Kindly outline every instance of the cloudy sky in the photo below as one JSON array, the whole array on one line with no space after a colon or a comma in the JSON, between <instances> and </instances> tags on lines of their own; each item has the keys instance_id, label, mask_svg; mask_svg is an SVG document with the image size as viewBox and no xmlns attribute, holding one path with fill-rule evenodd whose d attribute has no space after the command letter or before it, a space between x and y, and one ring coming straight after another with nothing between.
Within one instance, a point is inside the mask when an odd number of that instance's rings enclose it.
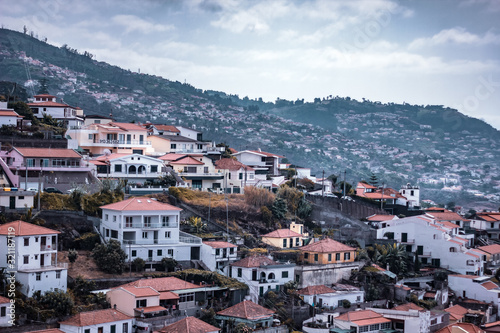
<instances>
[{"instance_id":1,"label":"cloudy sky","mask_svg":"<svg viewBox=\"0 0 500 333\"><path fill-rule=\"evenodd\" d=\"M419 104L439 104L459 109L463 113L483 119L500 130L500 1L494 0L214 0L143 0L139 1L117 0L84 1L66 0L1 0L0 23L7 28L21 31L24 25L56 46L66 44L81 51L90 51L99 60L128 69L162 76L167 79L190 83L197 88L223 91L227 93L273 101L278 98L291 100L302 99L309 101L331 95L376 101Z\"/></svg>"}]
</instances>

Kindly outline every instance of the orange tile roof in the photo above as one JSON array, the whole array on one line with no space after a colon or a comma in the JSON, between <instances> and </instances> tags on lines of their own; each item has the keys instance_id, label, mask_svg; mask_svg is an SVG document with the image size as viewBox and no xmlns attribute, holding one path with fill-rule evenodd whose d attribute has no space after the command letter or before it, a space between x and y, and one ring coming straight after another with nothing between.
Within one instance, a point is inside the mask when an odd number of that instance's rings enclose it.
<instances>
[{"instance_id":1,"label":"orange tile roof","mask_svg":"<svg viewBox=\"0 0 500 333\"><path fill-rule=\"evenodd\" d=\"M128 320L133 318L115 309L106 309L104 310L99 310L86 312L82 312L78 314L71 317L67 320L60 322L61 325L68 325L72 326L83 327L100 324L118 321Z\"/></svg>"},{"instance_id":2,"label":"orange tile roof","mask_svg":"<svg viewBox=\"0 0 500 333\"><path fill-rule=\"evenodd\" d=\"M233 266L249 268L252 267L259 267L263 265L278 265L278 263L271 259L265 256L249 256L231 264Z\"/></svg>"},{"instance_id":3,"label":"orange tile roof","mask_svg":"<svg viewBox=\"0 0 500 333\"><path fill-rule=\"evenodd\" d=\"M477 213L476 216L478 218L483 219L490 222L499 221L500 221L500 212L480 212L482 213Z\"/></svg>"},{"instance_id":4,"label":"orange tile roof","mask_svg":"<svg viewBox=\"0 0 500 333\"><path fill-rule=\"evenodd\" d=\"M173 300L181 298L175 293L168 291L166 292L161 292L160 295L160 300Z\"/></svg>"},{"instance_id":5,"label":"orange tile roof","mask_svg":"<svg viewBox=\"0 0 500 333\"><path fill-rule=\"evenodd\" d=\"M58 234L61 232L54 230L19 220L17 221L11 222L1 225L0 226L0 235L7 235L12 234L16 236L24 236L39 235ZM14 232L12 233L10 228L14 228Z\"/></svg>"},{"instance_id":6,"label":"orange tile roof","mask_svg":"<svg viewBox=\"0 0 500 333\"><path fill-rule=\"evenodd\" d=\"M394 307L393 310L402 311L416 310L419 311L426 311L425 309L413 303L408 303L404 304Z\"/></svg>"},{"instance_id":7,"label":"orange tile roof","mask_svg":"<svg viewBox=\"0 0 500 333\"><path fill-rule=\"evenodd\" d=\"M469 220L464 218L458 214L454 212L429 212L425 213L435 218L436 220L441 221L469 221Z\"/></svg>"},{"instance_id":8,"label":"orange tile roof","mask_svg":"<svg viewBox=\"0 0 500 333\"><path fill-rule=\"evenodd\" d=\"M369 193L365 193L359 194L359 196L368 198L373 199L396 199L396 198L389 195L376 192L367 192Z\"/></svg>"},{"instance_id":9,"label":"orange tile roof","mask_svg":"<svg viewBox=\"0 0 500 333\"><path fill-rule=\"evenodd\" d=\"M180 130L175 127L176 126L170 125L154 124L156 125L153 125L157 130L162 131L167 131L176 133L180 133Z\"/></svg>"},{"instance_id":10,"label":"orange tile roof","mask_svg":"<svg viewBox=\"0 0 500 333\"><path fill-rule=\"evenodd\" d=\"M2 296L0 296L0 304L10 303L10 299Z\"/></svg>"},{"instance_id":11,"label":"orange tile roof","mask_svg":"<svg viewBox=\"0 0 500 333\"><path fill-rule=\"evenodd\" d=\"M369 221L373 221L375 222L384 221L393 220L395 217L395 215L384 215L376 214L366 219Z\"/></svg>"},{"instance_id":12,"label":"orange tile roof","mask_svg":"<svg viewBox=\"0 0 500 333\"><path fill-rule=\"evenodd\" d=\"M188 289L200 288L200 286L180 279L175 277L164 277L162 278L142 279L122 285L116 288L123 287L133 286L142 287L146 287L148 286L161 293L168 291L172 291Z\"/></svg>"},{"instance_id":13,"label":"orange tile roof","mask_svg":"<svg viewBox=\"0 0 500 333\"><path fill-rule=\"evenodd\" d=\"M129 131L133 130L138 131L146 131L143 127L137 124L131 123L124 123L116 122L112 122L105 125L109 125L118 127L123 130Z\"/></svg>"},{"instance_id":14,"label":"orange tile roof","mask_svg":"<svg viewBox=\"0 0 500 333\"><path fill-rule=\"evenodd\" d=\"M205 244L213 248L233 248L237 248L237 245L228 242L222 241L204 241L203 244Z\"/></svg>"},{"instance_id":15,"label":"orange tile roof","mask_svg":"<svg viewBox=\"0 0 500 333\"><path fill-rule=\"evenodd\" d=\"M234 171L238 170L242 168L247 171L254 171L254 169L232 158L223 158L217 161L216 160L215 165L217 169L221 169Z\"/></svg>"},{"instance_id":16,"label":"orange tile roof","mask_svg":"<svg viewBox=\"0 0 500 333\"><path fill-rule=\"evenodd\" d=\"M161 306L148 306L150 307L135 308L134 310L139 312L148 313L152 313L157 312L164 311L168 310L165 307Z\"/></svg>"},{"instance_id":17,"label":"orange tile roof","mask_svg":"<svg viewBox=\"0 0 500 333\"><path fill-rule=\"evenodd\" d=\"M312 252L327 253L331 252L350 251L355 251L355 248L346 245L336 241L330 238L326 238L320 241L304 246L299 249L304 252Z\"/></svg>"},{"instance_id":18,"label":"orange tile roof","mask_svg":"<svg viewBox=\"0 0 500 333\"><path fill-rule=\"evenodd\" d=\"M54 148L28 148L14 147L22 156L27 157L32 157L55 158L82 158L82 156L78 153L72 149Z\"/></svg>"},{"instance_id":19,"label":"orange tile roof","mask_svg":"<svg viewBox=\"0 0 500 333\"><path fill-rule=\"evenodd\" d=\"M56 328L50 328L52 329L48 329L33 331L28 331L24 333L66 333Z\"/></svg>"},{"instance_id":20,"label":"orange tile roof","mask_svg":"<svg viewBox=\"0 0 500 333\"><path fill-rule=\"evenodd\" d=\"M498 285L491 281L488 281L481 284L481 287L482 285L485 289L490 290L494 289L498 289L499 287Z\"/></svg>"},{"instance_id":21,"label":"orange tile roof","mask_svg":"<svg viewBox=\"0 0 500 333\"><path fill-rule=\"evenodd\" d=\"M251 301L246 300L233 306L218 312L217 311L217 315L247 319L248 320L257 320L266 318L271 317L275 313L274 311L261 306Z\"/></svg>"},{"instance_id":22,"label":"orange tile roof","mask_svg":"<svg viewBox=\"0 0 500 333\"><path fill-rule=\"evenodd\" d=\"M289 229L278 229L262 236L262 237L275 238L279 238L298 237L302 237L302 235L293 231Z\"/></svg>"},{"instance_id":23,"label":"orange tile roof","mask_svg":"<svg viewBox=\"0 0 500 333\"><path fill-rule=\"evenodd\" d=\"M190 316L181 320L166 326L157 331L160 333L200 333L215 332L219 332L221 329L211 325L199 319Z\"/></svg>"},{"instance_id":24,"label":"orange tile roof","mask_svg":"<svg viewBox=\"0 0 500 333\"><path fill-rule=\"evenodd\" d=\"M188 155L184 154L179 154L173 153L169 153L164 155L158 158L161 160L168 161L174 161L184 157Z\"/></svg>"},{"instance_id":25,"label":"orange tile roof","mask_svg":"<svg viewBox=\"0 0 500 333\"><path fill-rule=\"evenodd\" d=\"M254 151L256 150L252 151L250 151L258 154L266 155L265 156L269 157L273 157L284 158L284 156L279 155L271 153L259 151Z\"/></svg>"},{"instance_id":26,"label":"orange tile roof","mask_svg":"<svg viewBox=\"0 0 500 333\"><path fill-rule=\"evenodd\" d=\"M102 155L96 158L96 160L101 161L106 161L114 159L129 156L133 154L121 153L112 153L108 155Z\"/></svg>"},{"instance_id":27,"label":"orange tile roof","mask_svg":"<svg viewBox=\"0 0 500 333\"><path fill-rule=\"evenodd\" d=\"M363 187L369 189L376 189L378 188L374 186L367 183L361 182L360 181L357 185L357 187Z\"/></svg>"},{"instance_id":28,"label":"orange tile roof","mask_svg":"<svg viewBox=\"0 0 500 333\"><path fill-rule=\"evenodd\" d=\"M448 221L438 221L440 222L435 222L437 223L448 228L452 229L459 228L460 226Z\"/></svg>"},{"instance_id":29,"label":"orange tile roof","mask_svg":"<svg viewBox=\"0 0 500 333\"><path fill-rule=\"evenodd\" d=\"M197 160L190 156L186 156L186 157L170 162L171 165L204 165L204 163L198 160Z\"/></svg>"},{"instance_id":30,"label":"orange tile roof","mask_svg":"<svg viewBox=\"0 0 500 333\"><path fill-rule=\"evenodd\" d=\"M159 295L161 294L159 292L148 286L146 287L126 286L128 287L122 287L120 288L132 294L137 297L160 296Z\"/></svg>"},{"instance_id":31,"label":"orange tile roof","mask_svg":"<svg viewBox=\"0 0 500 333\"><path fill-rule=\"evenodd\" d=\"M496 326L500 326L500 321L495 321L497 322L493 322L485 324L484 323L484 327L487 328Z\"/></svg>"},{"instance_id":32,"label":"orange tile roof","mask_svg":"<svg viewBox=\"0 0 500 333\"><path fill-rule=\"evenodd\" d=\"M71 107L67 104L66 104L50 101L37 101L39 102L26 103L31 107L38 107L42 106L49 107Z\"/></svg>"},{"instance_id":33,"label":"orange tile roof","mask_svg":"<svg viewBox=\"0 0 500 333\"><path fill-rule=\"evenodd\" d=\"M454 323L456 324L451 324L435 332L436 333L454 333L458 332L469 333L482 333L486 332L473 324L469 323Z\"/></svg>"},{"instance_id":34,"label":"orange tile roof","mask_svg":"<svg viewBox=\"0 0 500 333\"><path fill-rule=\"evenodd\" d=\"M183 209L168 204L157 201L147 197L133 197L119 202L106 205L99 207L102 209L106 209L122 211L143 211L147 210L162 211L180 211Z\"/></svg>"},{"instance_id":35,"label":"orange tile roof","mask_svg":"<svg viewBox=\"0 0 500 333\"><path fill-rule=\"evenodd\" d=\"M338 316L335 320L340 320L354 323L359 326L364 326L373 324L380 323L390 322L390 320L385 318L381 315L371 310L362 310L360 311L351 311Z\"/></svg>"},{"instance_id":36,"label":"orange tile roof","mask_svg":"<svg viewBox=\"0 0 500 333\"><path fill-rule=\"evenodd\" d=\"M0 110L0 116L9 116L14 117L23 118L23 116L21 116L14 111L12 110Z\"/></svg>"},{"instance_id":37,"label":"orange tile roof","mask_svg":"<svg viewBox=\"0 0 500 333\"><path fill-rule=\"evenodd\" d=\"M332 289L324 285L316 285L312 286L309 286L305 288L298 290L298 294L303 295L317 295L322 294L335 293L335 290Z\"/></svg>"},{"instance_id":38,"label":"orange tile roof","mask_svg":"<svg viewBox=\"0 0 500 333\"><path fill-rule=\"evenodd\" d=\"M498 244L492 244L494 245L490 245L478 247L480 250L490 254L496 254L500 253L500 245Z\"/></svg>"}]
</instances>

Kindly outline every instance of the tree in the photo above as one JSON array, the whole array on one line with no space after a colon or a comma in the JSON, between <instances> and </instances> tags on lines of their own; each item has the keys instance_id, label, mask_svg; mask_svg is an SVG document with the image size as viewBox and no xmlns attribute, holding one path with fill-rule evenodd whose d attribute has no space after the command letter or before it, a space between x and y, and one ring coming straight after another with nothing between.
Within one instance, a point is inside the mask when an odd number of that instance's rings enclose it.
<instances>
[{"instance_id":1,"label":"tree","mask_svg":"<svg viewBox=\"0 0 500 333\"><path fill-rule=\"evenodd\" d=\"M99 269L107 273L114 274L120 274L124 271L125 265L125 260L127 256L123 250L122 250L120 242L115 240L111 240L106 244L97 244L92 251L92 257L96 263Z\"/></svg>"},{"instance_id":2,"label":"tree","mask_svg":"<svg viewBox=\"0 0 500 333\"><path fill-rule=\"evenodd\" d=\"M68 293L61 291L55 291L51 292L47 292L42 295L39 302L45 309L49 309L53 310L56 315L61 316L69 315L73 312L74 302L70 295Z\"/></svg>"},{"instance_id":3,"label":"tree","mask_svg":"<svg viewBox=\"0 0 500 333\"><path fill-rule=\"evenodd\" d=\"M68 252L68 261L69 259L70 263L74 263L76 260L78 256L78 252L74 249L70 249Z\"/></svg>"},{"instance_id":4,"label":"tree","mask_svg":"<svg viewBox=\"0 0 500 333\"><path fill-rule=\"evenodd\" d=\"M370 176L369 184L371 184L373 186L378 187L379 185L378 181L378 177L372 172Z\"/></svg>"},{"instance_id":5,"label":"tree","mask_svg":"<svg viewBox=\"0 0 500 333\"><path fill-rule=\"evenodd\" d=\"M273 219L272 220L273 215L271 211L268 207L264 206L261 207L261 211L263 222L267 225L265 226L271 227L271 226Z\"/></svg>"},{"instance_id":6,"label":"tree","mask_svg":"<svg viewBox=\"0 0 500 333\"><path fill-rule=\"evenodd\" d=\"M138 257L132 261L132 266L133 266L135 271L138 272L144 271L143 270L145 266L145 261L141 258Z\"/></svg>"},{"instance_id":7,"label":"tree","mask_svg":"<svg viewBox=\"0 0 500 333\"><path fill-rule=\"evenodd\" d=\"M271 210L274 217L279 220L284 219L285 215L287 211L287 205L286 201L281 198L277 197L274 201Z\"/></svg>"},{"instance_id":8,"label":"tree","mask_svg":"<svg viewBox=\"0 0 500 333\"><path fill-rule=\"evenodd\" d=\"M163 257L161 261L161 266L163 269L163 270L167 272L172 271L178 266L178 262L175 259L167 257Z\"/></svg>"},{"instance_id":9,"label":"tree","mask_svg":"<svg viewBox=\"0 0 500 333\"><path fill-rule=\"evenodd\" d=\"M49 94L48 87L48 80L46 78L42 78L40 81L40 89L38 90L38 94Z\"/></svg>"}]
</instances>

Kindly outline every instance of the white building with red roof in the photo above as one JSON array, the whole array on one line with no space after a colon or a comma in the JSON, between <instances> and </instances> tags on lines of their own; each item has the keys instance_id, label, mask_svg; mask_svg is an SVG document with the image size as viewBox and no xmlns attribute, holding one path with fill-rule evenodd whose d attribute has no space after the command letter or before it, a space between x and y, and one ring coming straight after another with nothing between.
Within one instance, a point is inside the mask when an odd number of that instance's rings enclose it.
<instances>
[{"instance_id":1,"label":"white building with red roof","mask_svg":"<svg viewBox=\"0 0 500 333\"><path fill-rule=\"evenodd\" d=\"M190 317L185 318L164 327L158 330L159 333L216 333L220 332L220 328L216 327L205 322L195 317L190 316Z\"/></svg>"},{"instance_id":2,"label":"white building with red roof","mask_svg":"<svg viewBox=\"0 0 500 333\"><path fill-rule=\"evenodd\" d=\"M386 227L377 229L377 239L384 239L390 238L396 240L398 244L404 245L407 252L416 254L423 265L430 265L436 267L442 267L461 274L480 275L484 275L484 265L486 262L486 253L478 249L471 248L471 241L459 234L459 225L445 220L443 221L437 220L427 215L421 215L419 216L407 217L402 219L386 221Z\"/></svg>"},{"instance_id":3,"label":"white building with red roof","mask_svg":"<svg viewBox=\"0 0 500 333\"><path fill-rule=\"evenodd\" d=\"M134 331L133 327L135 323L134 317L127 315L116 309L103 309L105 310L100 310L84 312L79 313L62 322L59 322L60 330L66 333L92 333L96 332L101 333L107 332L124 333L130 333Z\"/></svg>"},{"instance_id":4,"label":"white building with red roof","mask_svg":"<svg viewBox=\"0 0 500 333\"><path fill-rule=\"evenodd\" d=\"M83 110L79 108L71 106L62 102L60 103L56 101L56 96L46 94L34 95L34 102L28 104L35 117L42 119L46 114L57 120L62 121L67 128L78 128L84 124L84 117Z\"/></svg>"},{"instance_id":5,"label":"white building with red roof","mask_svg":"<svg viewBox=\"0 0 500 333\"><path fill-rule=\"evenodd\" d=\"M216 320L221 323L221 327L226 326L227 331L231 331L239 323L243 323L255 330L265 329L269 333L281 332L278 327L273 327L273 319L274 311L261 306L249 300L246 300L233 306L218 312L215 317Z\"/></svg>"},{"instance_id":6,"label":"white building with red roof","mask_svg":"<svg viewBox=\"0 0 500 333\"><path fill-rule=\"evenodd\" d=\"M6 327L13 326L12 323L14 321L15 317L15 308L15 304L11 303L11 299L1 296L0 297L0 327ZM13 308L14 312L13 314L11 313L11 308L12 310ZM10 316L13 315L14 317Z\"/></svg>"},{"instance_id":7,"label":"white building with red roof","mask_svg":"<svg viewBox=\"0 0 500 333\"><path fill-rule=\"evenodd\" d=\"M238 259L237 254L238 247L234 244L228 242L222 241L203 241L201 248L201 260L204 264L209 270L217 272L228 277L229 273L229 265L234 262Z\"/></svg>"},{"instance_id":8,"label":"white building with red roof","mask_svg":"<svg viewBox=\"0 0 500 333\"><path fill-rule=\"evenodd\" d=\"M0 249L6 249L3 255L0 256L0 268L9 268L9 271L15 271L16 280L21 284L21 292L26 296L31 297L35 291L40 291L42 294L49 291L66 291L67 287L67 264L58 262L58 237L59 231L54 230L19 220L0 225Z\"/></svg>"},{"instance_id":9,"label":"white building with red roof","mask_svg":"<svg viewBox=\"0 0 500 333\"><path fill-rule=\"evenodd\" d=\"M315 285L304 288L297 291L298 295L302 296L304 301L312 306L318 306L321 308L328 308L331 310L343 306L343 301L346 300L353 304L364 303L364 292L358 288L353 286L341 284L335 284L331 288L324 285Z\"/></svg>"},{"instance_id":10,"label":"white building with red roof","mask_svg":"<svg viewBox=\"0 0 500 333\"><path fill-rule=\"evenodd\" d=\"M216 161L215 164L216 171L222 173L225 177L225 181L223 185L228 193L243 193L244 187L247 186L255 186L257 182L255 176L255 170L237 160L230 158L223 158Z\"/></svg>"},{"instance_id":11,"label":"white building with red roof","mask_svg":"<svg viewBox=\"0 0 500 333\"><path fill-rule=\"evenodd\" d=\"M290 248L296 248L304 245L304 238L302 234L296 232L289 229L279 229L263 235L261 237L262 242L271 246L283 249Z\"/></svg>"},{"instance_id":12,"label":"white building with red roof","mask_svg":"<svg viewBox=\"0 0 500 333\"><path fill-rule=\"evenodd\" d=\"M156 158L139 154L133 154L113 153L108 155L102 155L91 161L90 162L96 166L97 173L97 177L102 178L110 178L127 180L130 184L137 183L143 183L146 181L152 181L157 179L165 174L163 161Z\"/></svg>"},{"instance_id":13,"label":"white building with red roof","mask_svg":"<svg viewBox=\"0 0 500 333\"><path fill-rule=\"evenodd\" d=\"M280 159L285 157L275 154L261 151L260 149L256 150L246 150L237 152L233 154L237 159L237 160L245 165L249 166L255 170L256 178L265 180L267 175L280 175L279 171Z\"/></svg>"},{"instance_id":14,"label":"white building with red roof","mask_svg":"<svg viewBox=\"0 0 500 333\"><path fill-rule=\"evenodd\" d=\"M234 278L248 285L251 300L257 303L259 298L269 291L278 292L284 284L294 279L294 270L296 265L293 263L279 263L265 256L249 256L232 263L229 276Z\"/></svg>"},{"instance_id":15,"label":"white building with red roof","mask_svg":"<svg viewBox=\"0 0 500 333\"><path fill-rule=\"evenodd\" d=\"M4 125L9 126L16 127L19 125L23 118L23 116L20 116L15 110L7 108L7 102L0 102L0 127Z\"/></svg>"},{"instance_id":16,"label":"white building with red roof","mask_svg":"<svg viewBox=\"0 0 500 333\"><path fill-rule=\"evenodd\" d=\"M172 167L176 174L183 179L190 188L198 190L205 190L209 189L214 190L220 189L223 185L224 174L216 170L212 159L211 159L205 155L199 154L186 154L174 160L168 157L164 160L166 165ZM169 155L178 155L176 154L166 154Z\"/></svg>"},{"instance_id":17,"label":"white building with red roof","mask_svg":"<svg viewBox=\"0 0 500 333\"><path fill-rule=\"evenodd\" d=\"M500 287L490 279L493 277L489 276L465 275L461 274L448 275L448 287L455 292L456 296L493 304L497 309L500 304Z\"/></svg>"},{"instance_id":18,"label":"white building with red roof","mask_svg":"<svg viewBox=\"0 0 500 333\"><path fill-rule=\"evenodd\" d=\"M392 328L391 320L386 318L382 315L372 310L362 310L358 311L352 311L342 314L337 317L333 319L333 328L350 329L355 328L356 332L377 333L381 330L388 329Z\"/></svg>"},{"instance_id":19,"label":"white building with red roof","mask_svg":"<svg viewBox=\"0 0 500 333\"><path fill-rule=\"evenodd\" d=\"M179 230L180 214L181 209L148 197L133 197L116 203L101 206L102 212L100 231L106 240L114 239L120 242L124 251L128 256L128 260L132 261L136 258L141 258L150 264L159 262L162 258L167 257L180 261L200 260L201 239Z\"/></svg>"}]
</instances>

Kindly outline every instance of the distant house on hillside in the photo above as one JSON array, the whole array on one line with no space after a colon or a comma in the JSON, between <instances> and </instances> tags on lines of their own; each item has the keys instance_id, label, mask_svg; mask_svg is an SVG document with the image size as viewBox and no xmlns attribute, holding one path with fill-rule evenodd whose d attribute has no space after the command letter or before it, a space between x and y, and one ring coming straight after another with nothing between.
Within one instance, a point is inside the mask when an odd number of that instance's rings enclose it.
<instances>
[{"instance_id":1,"label":"distant house on hillside","mask_svg":"<svg viewBox=\"0 0 500 333\"><path fill-rule=\"evenodd\" d=\"M60 103L56 101L56 96L45 94L34 95L34 102L28 104L36 118L42 119L46 115L51 116L55 120L61 121L68 128L78 128L82 126L84 122L84 115L83 110L77 107L73 107L62 102Z\"/></svg>"}]
</instances>

